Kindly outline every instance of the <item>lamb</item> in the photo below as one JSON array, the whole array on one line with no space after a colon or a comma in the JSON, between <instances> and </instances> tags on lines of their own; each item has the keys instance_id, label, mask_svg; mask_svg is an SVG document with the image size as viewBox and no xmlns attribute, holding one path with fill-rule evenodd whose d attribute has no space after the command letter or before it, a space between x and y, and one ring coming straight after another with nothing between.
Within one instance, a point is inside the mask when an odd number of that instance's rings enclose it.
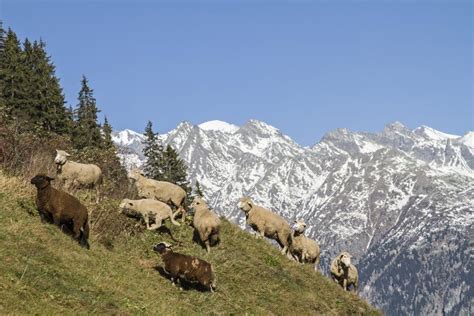
<instances>
[{"instance_id":1,"label":"lamb","mask_svg":"<svg viewBox=\"0 0 474 316\"><path fill-rule=\"evenodd\" d=\"M200 239L205 245L208 253L210 252L210 246L219 243L220 220L218 216L210 210L208 206L204 200L200 197L196 197L192 202L191 206L195 211L193 222L193 225Z\"/></svg>"},{"instance_id":2,"label":"lamb","mask_svg":"<svg viewBox=\"0 0 474 316\"><path fill-rule=\"evenodd\" d=\"M308 263L315 264L315 269L319 265L320 255L320 248L317 242L305 236L304 232L306 228L306 224L303 220L295 221L294 230L292 236L292 243L290 249L290 253L301 263Z\"/></svg>"},{"instance_id":3,"label":"lamb","mask_svg":"<svg viewBox=\"0 0 474 316\"><path fill-rule=\"evenodd\" d=\"M79 163L68 160L69 154L62 150L56 150L57 154L55 158L55 162L57 166L57 178L62 181L66 190L69 191L73 189L84 187L92 187L96 189L96 203L98 203L100 199L100 187L103 181L103 177L101 169L96 165Z\"/></svg>"},{"instance_id":4,"label":"lamb","mask_svg":"<svg viewBox=\"0 0 474 316\"><path fill-rule=\"evenodd\" d=\"M357 293L358 287L358 273L357 269L351 262L351 256L347 251L343 251L333 260L330 267L330 271L332 279L337 283L345 290L349 290L350 286L353 285L352 291Z\"/></svg>"},{"instance_id":5,"label":"lamb","mask_svg":"<svg viewBox=\"0 0 474 316\"><path fill-rule=\"evenodd\" d=\"M177 209L182 215L182 222L184 222L186 215L186 208L185 210L184 205L186 198L186 191L179 186L169 182L163 181L158 181L144 177L140 170L135 169L129 174L129 178L135 181L135 184L137 188L138 194L141 198L154 199L161 201L165 203L174 205Z\"/></svg>"},{"instance_id":6,"label":"lamb","mask_svg":"<svg viewBox=\"0 0 474 316\"><path fill-rule=\"evenodd\" d=\"M83 247L89 249L90 247L88 241L89 233L88 212L86 207L75 197L65 192L56 189L51 186L51 181L55 179L42 174L39 174L32 178L30 182L36 186L37 190L36 204L42 220L44 222L47 218L51 218L55 225L59 227L62 225L68 225L72 223L73 227L73 236L79 243Z\"/></svg>"},{"instance_id":7,"label":"lamb","mask_svg":"<svg viewBox=\"0 0 474 316\"><path fill-rule=\"evenodd\" d=\"M290 256L289 252L289 248L291 244L291 232L290 225L279 215L265 208L255 205L253 201L248 197L241 197L238 203L238 207L245 213L247 224L261 236L276 240L282 248L281 253Z\"/></svg>"},{"instance_id":8,"label":"lamb","mask_svg":"<svg viewBox=\"0 0 474 316\"><path fill-rule=\"evenodd\" d=\"M180 224L174 220L177 213L173 214L171 208L166 203L152 199L145 199L137 200L123 199L120 204L120 212L129 215L136 216L140 216L145 222L146 226L148 230L153 230L158 228L162 226L164 219L165 221L168 217L174 225L180 226ZM150 226L150 219L154 220L156 223Z\"/></svg>"},{"instance_id":9,"label":"lamb","mask_svg":"<svg viewBox=\"0 0 474 316\"><path fill-rule=\"evenodd\" d=\"M202 285L212 292L216 289L216 277L212 265L205 261L196 257L173 252L170 245L164 242L156 244L153 248L154 251L161 255L164 265L164 271L171 276L172 285L175 285L175 281L179 281L182 279L189 282L198 283Z\"/></svg>"}]
</instances>

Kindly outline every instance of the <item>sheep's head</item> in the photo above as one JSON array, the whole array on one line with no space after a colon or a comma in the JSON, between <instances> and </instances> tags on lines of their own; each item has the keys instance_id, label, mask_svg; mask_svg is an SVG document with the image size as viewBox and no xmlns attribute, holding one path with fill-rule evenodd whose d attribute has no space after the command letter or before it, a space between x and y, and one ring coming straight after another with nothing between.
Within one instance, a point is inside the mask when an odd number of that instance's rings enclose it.
<instances>
[{"instance_id":1,"label":"sheep's head","mask_svg":"<svg viewBox=\"0 0 474 316\"><path fill-rule=\"evenodd\" d=\"M54 160L57 165L63 165L67 162L67 158L71 155L66 152L67 151L61 150L56 150L56 155L55 160Z\"/></svg>"},{"instance_id":2,"label":"sheep's head","mask_svg":"<svg viewBox=\"0 0 474 316\"><path fill-rule=\"evenodd\" d=\"M349 267L351 263L351 255L347 252L343 251L345 252L341 252L341 254L339 256L339 261L342 267L345 268Z\"/></svg>"},{"instance_id":3,"label":"sheep's head","mask_svg":"<svg viewBox=\"0 0 474 316\"><path fill-rule=\"evenodd\" d=\"M121 213L132 216L136 216L137 215L135 211L133 210L134 202L133 200L125 199L123 199L119 205L119 213Z\"/></svg>"},{"instance_id":4,"label":"sheep's head","mask_svg":"<svg viewBox=\"0 0 474 316\"><path fill-rule=\"evenodd\" d=\"M142 171L138 169L134 169L129 172L128 177L130 179L136 181L142 177L144 176Z\"/></svg>"},{"instance_id":5,"label":"sheep's head","mask_svg":"<svg viewBox=\"0 0 474 316\"><path fill-rule=\"evenodd\" d=\"M242 210L242 211L246 213L250 211L254 205L253 201L248 197L242 197L241 199L240 197L238 204L237 203L238 208Z\"/></svg>"},{"instance_id":6,"label":"sheep's head","mask_svg":"<svg viewBox=\"0 0 474 316\"><path fill-rule=\"evenodd\" d=\"M153 250L161 255L167 252L167 251L171 251L171 245L165 242L163 242L156 244L153 248Z\"/></svg>"},{"instance_id":7,"label":"sheep's head","mask_svg":"<svg viewBox=\"0 0 474 316\"><path fill-rule=\"evenodd\" d=\"M31 179L30 183L34 185L39 189L41 189L47 187L54 178L48 176L43 174L38 174Z\"/></svg>"},{"instance_id":8,"label":"sheep's head","mask_svg":"<svg viewBox=\"0 0 474 316\"><path fill-rule=\"evenodd\" d=\"M307 225L304 221L304 220L299 219L301 220L295 220L295 222L293 226L294 231L300 234L304 233L305 229L306 229Z\"/></svg>"},{"instance_id":9,"label":"sheep's head","mask_svg":"<svg viewBox=\"0 0 474 316\"><path fill-rule=\"evenodd\" d=\"M206 202L200 197L195 197L193 200L193 201L190 206L192 209L196 209L197 207L202 206L202 205L207 206Z\"/></svg>"}]
</instances>

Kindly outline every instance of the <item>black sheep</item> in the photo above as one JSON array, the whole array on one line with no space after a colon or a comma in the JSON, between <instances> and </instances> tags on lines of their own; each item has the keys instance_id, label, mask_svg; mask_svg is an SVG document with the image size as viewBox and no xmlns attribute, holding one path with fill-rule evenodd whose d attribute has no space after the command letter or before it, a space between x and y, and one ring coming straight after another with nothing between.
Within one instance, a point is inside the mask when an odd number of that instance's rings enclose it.
<instances>
[{"instance_id":1,"label":"black sheep","mask_svg":"<svg viewBox=\"0 0 474 316\"><path fill-rule=\"evenodd\" d=\"M79 242L81 246L90 249L88 239L89 235L88 212L86 207L75 197L65 192L56 189L51 186L51 181L55 179L42 174L39 174L31 179L31 184L35 185L37 189L36 205L42 220L43 221L50 219L57 226L72 224L73 237Z\"/></svg>"},{"instance_id":2,"label":"black sheep","mask_svg":"<svg viewBox=\"0 0 474 316\"><path fill-rule=\"evenodd\" d=\"M211 264L199 258L178 253L173 252L170 245L163 242L154 246L153 250L161 255L164 265L165 272L171 276L171 280L174 286L176 280L182 279L189 282L196 282L204 286L212 292L216 289L216 278Z\"/></svg>"}]
</instances>

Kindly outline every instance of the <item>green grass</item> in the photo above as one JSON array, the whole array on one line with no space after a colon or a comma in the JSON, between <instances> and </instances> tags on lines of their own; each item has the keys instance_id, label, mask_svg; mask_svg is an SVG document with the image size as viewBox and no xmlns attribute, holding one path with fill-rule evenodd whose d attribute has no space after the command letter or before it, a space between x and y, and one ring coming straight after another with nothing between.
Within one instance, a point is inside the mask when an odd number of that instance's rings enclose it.
<instances>
[{"instance_id":1,"label":"green grass","mask_svg":"<svg viewBox=\"0 0 474 316\"><path fill-rule=\"evenodd\" d=\"M95 234L91 234L91 248L88 252L52 225L41 224L34 207L34 192L27 183L6 178L0 175L0 314L170 314L174 315L197 314L244 314L263 315L330 314L334 315L375 314L380 313L355 295L343 291L328 279L309 267L291 262L281 255L277 249L264 240L256 238L224 220L221 235L221 244L208 254L201 246L192 242L192 228L187 225L178 227L167 224L175 237L184 242L182 246L177 246L175 251L195 255L212 263L217 276L217 291L213 293L199 291L191 287L182 291L175 287L154 268L162 264L160 258L151 250L154 244L163 240L172 243L170 236L148 231L137 233L133 236L124 235L114 239L112 248L97 241ZM111 216L121 216L111 207ZM115 201L109 201L109 205L116 205Z\"/></svg>"}]
</instances>

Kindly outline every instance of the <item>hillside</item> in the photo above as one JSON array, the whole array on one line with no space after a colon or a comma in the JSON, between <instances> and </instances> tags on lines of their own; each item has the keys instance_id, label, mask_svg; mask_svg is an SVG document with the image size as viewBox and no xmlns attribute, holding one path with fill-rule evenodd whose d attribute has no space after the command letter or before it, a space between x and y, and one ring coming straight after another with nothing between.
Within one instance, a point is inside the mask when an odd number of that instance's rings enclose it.
<instances>
[{"instance_id":1,"label":"hillside","mask_svg":"<svg viewBox=\"0 0 474 316\"><path fill-rule=\"evenodd\" d=\"M327 267L330 260L342 250L349 250L359 268L361 295L389 315L431 314L436 315L472 314L473 287L472 282L474 271L468 250L472 240L474 193L474 149L469 131L463 136L450 135L424 125L412 130L398 122L388 124L381 132L373 133L352 131L342 128L328 132L315 146L303 147L274 127L260 121L252 120L239 127L226 123L213 121L197 125L184 122L161 137L164 143L173 145L189 167L189 179L199 181L212 207L221 215L233 222L244 226L245 219L236 206L237 200L244 195L251 196L256 203L271 208L291 222L296 219L304 219L308 226L306 233L320 243L323 267ZM123 149L122 156L128 166L144 161L141 146L142 135L128 130L114 133L114 141Z\"/></svg>"},{"instance_id":2,"label":"hillside","mask_svg":"<svg viewBox=\"0 0 474 316\"><path fill-rule=\"evenodd\" d=\"M308 266L302 266L289 261L280 255L277 249L264 240L259 240L224 220L221 245L209 255L199 246L191 242L192 230L189 226L172 227L173 235L185 243L175 251L196 255L213 263L217 277L217 292L213 294L192 289L178 290L154 268L162 263L152 250L153 245L162 240L171 241L167 235L140 231L130 234L119 233L112 242L100 241L96 232L91 235L91 251L83 250L70 238L51 225L42 225L36 213L33 200L34 190L28 181L5 177L0 171L0 263L0 314L61 314L65 313L126 314L229 314L233 313L268 314L378 314L368 304L353 294L347 293ZM122 216L115 213L118 202L109 200L102 203L108 207L109 216ZM80 198L89 202L91 197L81 192Z\"/></svg>"}]
</instances>

